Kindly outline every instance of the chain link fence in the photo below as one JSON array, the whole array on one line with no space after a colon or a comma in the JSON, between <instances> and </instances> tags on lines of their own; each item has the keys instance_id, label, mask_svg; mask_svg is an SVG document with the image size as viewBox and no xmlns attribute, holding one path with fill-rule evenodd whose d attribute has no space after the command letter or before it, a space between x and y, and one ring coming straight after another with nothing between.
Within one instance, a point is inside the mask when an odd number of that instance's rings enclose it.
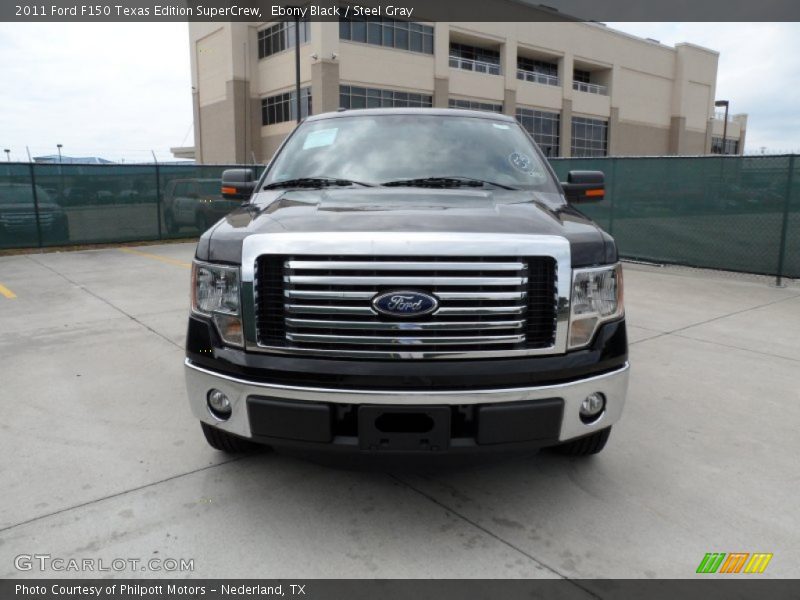
<instances>
[{"instance_id":1,"label":"chain link fence","mask_svg":"<svg viewBox=\"0 0 800 600\"><path fill-rule=\"evenodd\" d=\"M187 165L96 165L17 163L0 164L0 249L125 242L195 237L241 203L221 198L221 172L229 166ZM250 166L258 176L264 167Z\"/></svg>"},{"instance_id":2,"label":"chain link fence","mask_svg":"<svg viewBox=\"0 0 800 600\"><path fill-rule=\"evenodd\" d=\"M800 278L800 162L795 155L742 156L551 159L551 163L562 181L570 170L603 170L606 175L606 198L601 202L579 207L616 238L622 257L656 262L796 278ZM0 163L0 249L140 241L195 237L239 204L224 199L219 195L221 171L234 165L100 165ZM263 167L250 166L258 176Z\"/></svg>"},{"instance_id":3,"label":"chain link fence","mask_svg":"<svg viewBox=\"0 0 800 600\"><path fill-rule=\"evenodd\" d=\"M606 176L606 198L595 205L580 205L580 209L616 238L622 257L655 262L795 278L800 277L800 162L795 155L779 156L741 156L551 159L551 163L561 179L565 181L569 170L602 170Z\"/></svg>"}]
</instances>

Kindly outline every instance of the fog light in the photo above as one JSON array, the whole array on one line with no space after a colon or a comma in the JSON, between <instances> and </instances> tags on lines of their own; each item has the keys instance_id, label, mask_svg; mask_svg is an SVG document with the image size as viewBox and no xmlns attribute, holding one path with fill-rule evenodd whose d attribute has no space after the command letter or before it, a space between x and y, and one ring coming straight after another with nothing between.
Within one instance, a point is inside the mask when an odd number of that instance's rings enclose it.
<instances>
[{"instance_id":1,"label":"fog light","mask_svg":"<svg viewBox=\"0 0 800 600\"><path fill-rule=\"evenodd\" d=\"M213 389L208 392L207 401L209 410L214 417L220 420L227 420L231 415L232 410L230 402L227 396L223 392Z\"/></svg>"},{"instance_id":2,"label":"fog light","mask_svg":"<svg viewBox=\"0 0 800 600\"><path fill-rule=\"evenodd\" d=\"M606 399L603 393L599 392L593 392L584 399L581 405L579 413L581 420L585 423L596 421L605 409Z\"/></svg>"}]
</instances>

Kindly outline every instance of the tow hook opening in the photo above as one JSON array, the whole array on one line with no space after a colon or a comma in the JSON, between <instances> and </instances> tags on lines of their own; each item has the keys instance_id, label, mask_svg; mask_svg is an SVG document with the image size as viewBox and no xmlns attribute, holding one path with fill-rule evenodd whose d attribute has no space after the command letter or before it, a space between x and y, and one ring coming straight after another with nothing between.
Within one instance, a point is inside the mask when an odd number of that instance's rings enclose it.
<instances>
[{"instance_id":1,"label":"tow hook opening","mask_svg":"<svg viewBox=\"0 0 800 600\"><path fill-rule=\"evenodd\" d=\"M433 419L429 415L422 413L384 413L375 420L375 426L378 431L385 433L424 433L429 432L433 429L435 424Z\"/></svg>"}]
</instances>

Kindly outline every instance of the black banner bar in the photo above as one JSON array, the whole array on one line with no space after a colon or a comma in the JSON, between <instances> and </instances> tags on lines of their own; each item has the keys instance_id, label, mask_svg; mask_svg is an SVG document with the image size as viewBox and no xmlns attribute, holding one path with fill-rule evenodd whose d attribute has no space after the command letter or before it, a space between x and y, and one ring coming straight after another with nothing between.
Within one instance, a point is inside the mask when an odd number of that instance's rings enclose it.
<instances>
[{"instance_id":1,"label":"black banner bar","mask_svg":"<svg viewBox=\"0 0 800 600\"><path fill-rule=\"evenodd\" d=\"M755 579L753 575L725 578L711 575L689 580L385 580L211 580L162 579L124 580L103 579L63 580L0 580L0 599L5 600L175 600L271 600L277 598L304 600L527 600L540 598L550 600L627 600L633 598L652 600L665 600L702 598L706 600L793 599L800 597L800 580Z\"/></svg>"},{"instance_id":2,"label":"black banner bar","mask_svg":"<svg viewBox=\"0 0 800 600\"><path fill-rule=\"evenodd\" d=\"M0 21L35 22L188 21L223 21L258 22L298 16L308 19L328 21L343 18L391 18L416 21L445 21L508 22L582 20L594 21L709 22L759 22L800 21L800 2L793 0L547 0L540 2L534 0L311 0L279 1L259 0L92 0L84 3L74 0L4 0L0 5Z\"/></svg>"}]
</instances>

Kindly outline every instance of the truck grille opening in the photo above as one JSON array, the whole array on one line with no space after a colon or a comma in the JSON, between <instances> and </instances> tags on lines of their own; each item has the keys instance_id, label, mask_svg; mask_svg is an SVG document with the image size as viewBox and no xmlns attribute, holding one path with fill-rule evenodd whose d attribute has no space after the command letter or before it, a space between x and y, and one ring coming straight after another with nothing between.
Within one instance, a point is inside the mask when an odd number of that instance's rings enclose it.
<instances>
[{"instance_id":1,"label":"truck grille opening","mask_svg":"<svg viewBox=\"0 0 800 600\"><path fill-rule=\"evenodd\" d=\"M257 259L255 284L257 338L260 346L327 353L331 351L369 353L395 354L399 352L443 352L463 354L485 351L505 351L550 348L555 342L557 303L556 260L551 257L403 257L381 256L290 256L265 255ZM431 314L410 318L400 318L382 315L372 308L372 299L383 292L409 290L431 294L439 300L439 308Z\"/></svg>"}]
</instances>

